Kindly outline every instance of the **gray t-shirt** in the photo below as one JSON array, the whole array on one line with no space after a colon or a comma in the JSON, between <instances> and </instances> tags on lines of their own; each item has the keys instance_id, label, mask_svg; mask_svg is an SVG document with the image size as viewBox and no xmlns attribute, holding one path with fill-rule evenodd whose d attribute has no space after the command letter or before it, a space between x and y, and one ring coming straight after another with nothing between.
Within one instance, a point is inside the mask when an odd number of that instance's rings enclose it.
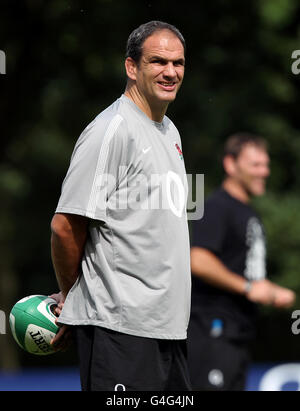
<instances>
[{"instance_id":1,"label":"gray t-shirt","mask_svg":"<svg viewBox=\"0 0 300 411\"><path fill-rule=\"evenodd\" d=\"M101 113L85 129L76 143L67 174L64 180L56 213L78 214L89 218L89 233L85 248L78 279L69 292L59 319L61 323L73 325L94 325L137 336L165 339L185 339L190 313L190 272L189 239L186 210L187 182L179 134L173 123L165 116L161 124L154 122L127 97L123 95Z\"/></svg>"}]
</instances>

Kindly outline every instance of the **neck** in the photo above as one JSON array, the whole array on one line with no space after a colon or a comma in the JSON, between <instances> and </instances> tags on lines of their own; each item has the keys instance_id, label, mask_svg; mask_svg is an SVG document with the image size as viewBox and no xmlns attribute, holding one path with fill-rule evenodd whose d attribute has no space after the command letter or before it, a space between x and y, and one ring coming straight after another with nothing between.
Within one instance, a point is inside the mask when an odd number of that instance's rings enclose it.
<instances>
[{"instance_id":1,"label":"neck","mask_svg":"<svg viewBox=\"0 0 300 411\"><path fill-rule=\"evenodd\" d=\"M226 191L233 197L244 203L249 203L250 199L250 196L243 186L242 186L235 180L229 177L226 177L222 185L223 189Z\"/></svg>"},{"instance_id":2,"label":"neck","mask_svg":"<svg viewBox=\"0 0 300 411\"><path fill-rule=\"evenodd\" d=\"M164 103L158 106L153 104L149 101L140 93L135 84L127 84L126 90L125 90L124 94L136 104L152 121L158 122L162 122L168 106L168 103Z\"/></svg>"}]
</instances>

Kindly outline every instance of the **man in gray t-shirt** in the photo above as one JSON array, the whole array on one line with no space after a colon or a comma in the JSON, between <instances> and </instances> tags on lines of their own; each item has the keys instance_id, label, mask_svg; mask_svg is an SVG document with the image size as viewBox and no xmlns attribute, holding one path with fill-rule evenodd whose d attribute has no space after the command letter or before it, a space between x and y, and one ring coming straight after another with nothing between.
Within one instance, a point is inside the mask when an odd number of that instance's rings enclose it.
<instances>
[{"instance_id":1,"label":"man in gray t-shirt","mask_svg":"<svg viewBox=\"0 0 300 411\"><path fill-rule=\"evenodd\" d=\"M53 341L53 346L62 347L70 329L75 330L81 366L82 389L112 390L120 383L127 389L141 390L190 389L184 347L190 311L190 275L189 240L186 209L187 183L179 133L173 123L165 115L169 103L174 100L183 80L185 42L179 31L173 26L160 22L150 22L137 28L128 39L125 66L128 80L125 93L91 122L82 133L75 146L52 224L52 258L61 293L54 295L58 302L57 312L61 329Z\"/></svg>"}]
</instances>

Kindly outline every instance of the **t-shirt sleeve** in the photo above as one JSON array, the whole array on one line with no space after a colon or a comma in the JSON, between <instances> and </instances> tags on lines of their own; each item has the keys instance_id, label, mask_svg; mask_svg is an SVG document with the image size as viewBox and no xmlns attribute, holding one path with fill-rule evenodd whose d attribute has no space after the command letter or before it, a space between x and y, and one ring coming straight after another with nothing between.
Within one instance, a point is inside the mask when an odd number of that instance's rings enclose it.
<instances>
[{"instance_id":1,"label":"t-shirt sleeve","mask_svg":"<svg viewBox=\"0 0 300 411\"><path fill-rule=\"evenodd\" d=\"M227 228L228 220L226 217L226 207L222 206L221 202L217 201L213 199L209 199L205 202L204 213L203 218L199 220L194 220L192 227L192 236L191 245L194 247L198 247L205 248L217 255L222 251L225 239Z\"/></svg>"},{"instance_id":2,"label":"t-shirt sleeve","mask_svg":"<svg viewBox=\"0 0 300 411\"><path fill-rule=\"evenodd\" d=\"M66 213L82 215L92 219L105 220L107 211L107 204L110 198L117 189L120 182L120 173L126 166L127 141L128 135L127 128L124 119L118 114L104 125L102 120L95 120L85 129L79 138L75 146L67 173L62 185L61 193L56 211L56 213Z\"/></svg>"}]
</instances>

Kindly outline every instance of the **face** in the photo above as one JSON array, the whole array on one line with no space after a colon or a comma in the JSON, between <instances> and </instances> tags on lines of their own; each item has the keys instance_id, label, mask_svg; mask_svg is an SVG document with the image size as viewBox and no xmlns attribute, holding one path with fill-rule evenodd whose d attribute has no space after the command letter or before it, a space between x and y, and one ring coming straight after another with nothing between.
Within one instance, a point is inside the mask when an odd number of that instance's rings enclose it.
<instances>
[{"instance_id":1,"label":"face","mask_svg":"<svg viewBox=\"0 0 300 411\"><path fill-rule=\"evenodd\" d=\"M242 150L236 160L233 160L232 176L250 196L258 196L264 194L265 190L266 180L270 173L269 164L270 160L267 152L263 149L252 144L247 144Z\"/></svg>"},{"instance_id":2,"label":"face","mask_svg":"<svg viewBox=\"0 0 300 411\"><path fill-rule=\"evenodd\" d=\"M139 93L151 106L168 104L174 100L183 80L184 74L184 49L182 44L175 34L168 30L162 30L155 33L146 39L143 45L143 52L140 60L137 65L132 59L128 59L131 66L131 71L128 76L135 81Z\"/></svg>"}]
</instances>

